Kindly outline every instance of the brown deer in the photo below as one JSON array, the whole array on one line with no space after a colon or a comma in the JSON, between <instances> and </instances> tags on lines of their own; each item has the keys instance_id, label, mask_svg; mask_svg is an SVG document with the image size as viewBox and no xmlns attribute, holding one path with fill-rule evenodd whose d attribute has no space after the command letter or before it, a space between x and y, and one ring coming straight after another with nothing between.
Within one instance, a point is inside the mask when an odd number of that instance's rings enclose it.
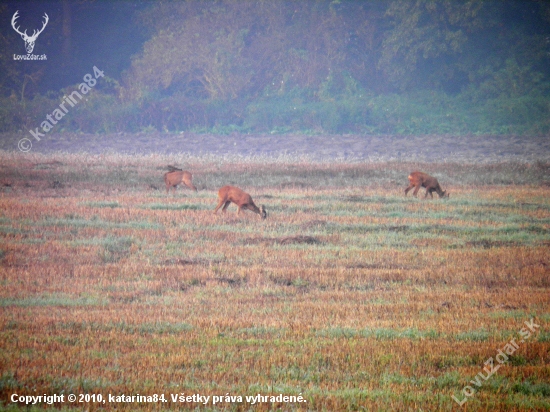
<instances>
[{"instance_id":1,"label":"brown deer","mask_svg":"<svg viewBox=\"0 0 550 412\"><path fill-rule=\"evenodd\" d=\"M165 173L164 178L167 194L169 194L170 188L173 188L173 192L175 193L176 188L179 184L183 184L192 190L197 192L197 188L193 185L192 180L192 175L189 171L184 171L173 166L168 166L169 172Z\"/></svg>"},{"instance_id":2,"label":"brown deer","mask_svg":"<svg viewBox=\"0 0 550 412\"><path fill-rule=\"evenodd\" d=\"M250 195L237 187L231 186L223 186L218 193L218 204L214 211L214 215L223 204L222 212L225 212L230 203L233 202L238 206L237 215L239 215L242 209L247 209L255 213L259 214L262 219L267 218L267 213L263 204L259 209L254 203Z\"/></svg>"},{"instance_id":3,"label":"brown deer","mask_svg":"<svg viewBox=\"0 0 550 412\"><path fill-rule=\"evenodd\" d=\"M416 171L411 173L408 177L410 184L405 190L405 196L414 186L413 196L416 196L421 186L422 187L426 188L425 198L427 198L428 194L433 198L432 192L437 192L440 198L448 198L449 194L445 191L442 190L436 178L422 172Z\"/></svg>"}]
</instances>

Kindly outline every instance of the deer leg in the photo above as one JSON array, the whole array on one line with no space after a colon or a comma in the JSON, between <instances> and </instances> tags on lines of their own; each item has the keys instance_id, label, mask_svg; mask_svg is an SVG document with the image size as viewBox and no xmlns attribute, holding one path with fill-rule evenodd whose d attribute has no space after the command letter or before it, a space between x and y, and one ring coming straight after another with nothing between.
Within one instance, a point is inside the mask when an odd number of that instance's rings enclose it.
<instances>
[{"instance_id":1,"label":"deer leg","mask_svg":"<svg viewBox=\"0 0 550 412\"><path fill-rule=\"evenodd\" d=\"M408 192L415 186L411 184L410 186L405 189L405 196L407 196Z\"/></svg>"},{"instance_id":2,"label":"deer leg","mask_svg":"<svg viewBox=\"0 0 550 412\"><path fill-rule=\"evenodd\" d=\"M224 203L223 199L220 199L217 206L214 211L213 213L216 214L219 209Z\"/></svg>"},{"instance_id":3,"label":"deer leg","mask_svg":"<svg viewBox=\"0 0 550 412\"><path fill-rule=\"evenodd\" d=\"M232 202L228 200L229 201L226 201L222 209L222 212L226 212L226 210L230 204Z\"/></svg>"},{"instance_id":4,"label":"deer leg","mask_svg":"<svg viewBox=\"0 0 550 412\"><path fill-rule=\"evenodd\" d=\"M182 182L185 186L194 191L196 191L197 190L195 186L193 185L191 180L189 179L184 179L186 180L182 180Z\"/></svg>"},{"instance_id":5,"label":"deer leg","mask_svg":"<svg viewBox=\"0 0 550 412\"><path fill-rule=\"evenodd\" d=\"M415 186L415 190L413 192L413 196L416 197L419 190L421 186L419 185L417 186Z\"/></svg>"}]
</instances>

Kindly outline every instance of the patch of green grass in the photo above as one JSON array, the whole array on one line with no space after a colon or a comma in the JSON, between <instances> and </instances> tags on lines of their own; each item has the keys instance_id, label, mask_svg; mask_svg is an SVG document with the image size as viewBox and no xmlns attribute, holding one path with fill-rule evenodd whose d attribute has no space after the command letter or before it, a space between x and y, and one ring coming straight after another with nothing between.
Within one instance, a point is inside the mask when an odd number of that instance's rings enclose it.
<instances>
[{"instance_id":1,"label":"patch of green grass","mask_svg":"<svg viewBox=\"0 0 550 412\"><path fill-rule=\"evenodd\" d=\"M137 324L131 324L123 321L119 322L109 322L105 323L89 322L84 321L82 322L67 322L61 323L55 326L64 329L69 330L76 333L80 333L84 331L103 332L117 331L122 333L143 335L144 334L163 334L170 335L192 330L195 328L191 325L184 322L179 322L173 323L160 321L158 322L148 322Z\"/></svg>"},{"instance_id":2,"label":"patch of green grass","mask_svg":"<svg viewBox=\"0 0 550 412\"><path fill-rule=\"evenodd\" d=\"M546 399L539 396L530 395L526 395L522 393L514 393L513 395L509 395L507 399L507 404L511 407L515 407L519 408L518 410L530 411L531 410L550 410L550 401Z\"/></svg>"},{"instance_id":3,"label":"patch of green grass","mask_svg":"<svg viewBox=\"0 0 550 412\"><path fill-rule=\"evenodd\" d=\"M365 329L361 330L351 328L333 327L332 328L322 329L315 332L315 336L332 337L345 337L349 338L356 337L361 337L366 338L373 337L379 340L410 339L412 340L425 339L452 339L460 341L471 341L475 342L486 341L494 335L484 330L471 331L460 333L454 336L446 335L441 333L436 330L431 330L421 331L414 328L410 328L401 330L384 328ZM513 331L500 331L497 338L508 339L514 335Z\"/></svg>"},{"instance_id":4,"label":"patch of green grass","mask_svg":"<svg viewBox=\"0 0 550 412\"><path fill-rule=\"evenodd\" d=\"M16 235L18 234L22 235L31 233L33 231L30 229L26 229L22 227L17 227L17 228L10 226L1 225L0 228L0 234L7 235Z\"/></svg>"},{"instance_id":5,"label":"patch of green grass","mask_svg":"<svg viewBox=\"0 0 550 412\"><path fill-rule=\"evenodd\" d=\"M143 209L160 210L204 210L210 208L205 206L196 204L170 204L155 203L151 204L145 204L139 207Z\"/></svg>"},{"instance_id":6,"label":"patch of green grass","mask_svg":"<svg viewBox=\"0 0 550 412\"><path fill-rule=\"evenodd\" d=\"M471 341L478 342L487 341L491 335L489 332L483 329L479 329L481 330L474 330L457 334L455 337L456 340L463 341Z\"/></svg>"},{"instance_id":7,"label":"patch of green grass","mask_svg":"<svg viewBox=\"0 0 550 412\"><path fill-rule=\"evenodd\" d=\"M109 237L104 240L103 249L99 253L100 258L103 263L117 263L120 259L129 255L131 247L134 245L135 241L132 237Z\"/></svg>"},{"instance_id":8,"label":"patch of green grass","mask_svg":"<svg viewBox=\"0 0 550 412\"><path fill-rule=\"evenodd\" d=\"M538 225L529 225L525 226L517 225L473 227L467 226L459 226L447 224L410 224L406 225L398 224L341 224L330 222L328 224L318 227L315 233L328 234L348 234L353 237L363 235L361 241L365 246L375 246L374 242L379 246L387 247L408 248L412 247L411 243L413 239L444 238L451 240L457 245L464 241L468 246L482 248L525 245L536 245L546 241L550 230ZM357 244L354 240L353 244Z\"/></svg>"},{"instance_id":9,"label":"patch of green grass","mask_svg":"<svg viewBox=\"0 0 550 412\"><path fill-rule=\"evenodd\" d=\"M524 210L525 211L536 211L541 210L546 211L550 211L550 203L548 203L547 199L539 199L539 202L535 203L534 201L529 203L522 202L518 202L512 199L508 202L489 200L477 197L473 198L460 197L462 198L451 198L444 201L453 206L459 206L462 208L466 206L475 207L475 211L469 213L475 214L479 212L484 213L491 209L510 209L516 211ZM468 213L467 211L462 213Z\"/></svg>"},{"instance_id":10,"label":"patch of green grass","mask_svg":"<svg viewBox=\"0 0 550 412\"><path fill-rule=\"evenodd\" d=\"M352 328L336 327L330 328L316 331L316 335L318 336L334 338L352 338L357 336L360 332L357 330Z\"/></svg>"},{"instance_id":11,"label":"patch of green grass","mask_svg":"<svg viewBox=\"0 0 550 412\"><path fill-rule=\"evenodd\" d=\"M118 201L113 201L115 202L90 202L84 203L85 206L93 208L116 208L121 207L121 206Z\"/></svg>"},{"instance_id":12,"label":"patch of green grass","mask_svg":"<svg viewBox=\"0 0 550 412\"><path fill-rule=\"evenodd\" d=\"M46 218L33 224L46 227L48 226L65 227L89 228L112 229L161 229L164 227L157 223L147 221L113 222L102 220L95 216L91 220L83 219L68 219Z\"/></svg>"},{"instance_id":13,"label":"patch of green grass","mask_svg":"<svg viewBox=\"0 0 550 412\"><path fill-rule=\"evenodd\" d=\"M384 340L407 339L415 340L428 338L431 339L436 339L440 337L440 334L436 331L432 330L426 331L422 331L412 328L400 330L384 328L366 329L359 330L359 329L336 327L331 327L333 328L322 329L315 332L315 336L320 336L334 338L353 338L357 337L368 338L374 338L378 340Z\"/></svg>"},{"instance_id":14,"label":"patch of green grass","mask_svg":"<svg viewBox=\"0 0 550 412\"><path fill-rule=\"evenodd\" d=\"M550 331L540 331L539 333L538 331L537 341L540 342L550 342Z\"/></svg>"},{"instance_id":15,"label":"patch of green grass","mask_svg":"<svg viewBox=\"0 0 550 412\"><path fill-rule=\"evenodd\" d=\"M68 307L79 306L103 306L108 304L108 300L104 297L87 295L75 297L73 296L62 294L44 294L33 297L19 298L0 298L0 307L19 306L29 307L38 306L64 306Z\"/></svg>"},{"instance_id":16,"label":"patch of green grass","mask_svg":"<svg viewBox=\"0 0 550 412\"><path fill-rule=\"evenodd\" d=\"M236 335L249 335L253 336L272 337L281 337L286 331L285 329L265 327L261 326L256 326L252 327L238 329L233 333Z\"/></svg>"},{"instance_id":17,"label":"patch of green grass","mask_svg":"<svg viewBox=\"0 0 550 412\"><path fill-rule=\"evenodd\" d=\"M533 383L528 380L520 383L516 383L512 386L512 390L517 393L519 393L530 396L545 397L550 397L550 384L547 382Z\"/></svg>"}]
</instances>

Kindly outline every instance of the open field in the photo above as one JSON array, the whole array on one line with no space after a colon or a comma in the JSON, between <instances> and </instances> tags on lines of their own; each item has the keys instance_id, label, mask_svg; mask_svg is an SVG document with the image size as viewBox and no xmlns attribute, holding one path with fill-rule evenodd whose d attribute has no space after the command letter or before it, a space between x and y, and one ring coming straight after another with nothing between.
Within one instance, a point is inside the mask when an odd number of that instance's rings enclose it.
<instances>
[{"instance_id":1,"label":"open field","mask_svg":"<svg viewBox=\"0 0 550 412\"><path fill-rule=\"evenodd\" d=\"M11 395L65 395L65 401L52 407L68 410L248 410L515 411L550 410L550 164L544 162L458 163L344 163L223 159L213 157L27 154L1 152L0 163L0 409L42 411L45 405L31 406L10 402ZM240 186L269 211L265 222L250 211L236 217L234 204L223 214L214 215L217 189L227 183ZM417 168L435 175L451 199L422 200L403 196L408 173ZM174 195L166 195L162 176L171 163L193 172L197 193L179 187ZM108 395L164 395L167 402L117 403L108 401ZM253 405L245 396L302 396L305 402L260 402ZM208 404L172 402L171 394L211 396ZM106 402L69 403L68 394L101 394ZM487 360L494 360L492 374ZM222 397L214 406L212 396Z\"/></svg>"},{"instance_id":2,"label":"open field","mask_svg":"<svg viewBox=\"0 0 550 412\"><path fill-rule=\"evenodd\" d=\"M83 152L95 154L118 153L135 155L162 154L166 156L177 153L203 157L209 155L220 157L232 156L249 158L259 156L273 158L293 156L316 161L366 161L370 162L395 161L482 163L550 161L550 140L548 136L462 135L458 136L424 135L415 136L391 135L363 135L353 134L345 135L267 134L263 135L234 133L227 135L220 135L188 132L182 133L123 133L99 134L55 133L46 135L37 142L29 132L17 134L0 133L0 150L17 151L18 143L23 144L22 149L37 153L78 153Z\"/></svg>"}]
</instances>

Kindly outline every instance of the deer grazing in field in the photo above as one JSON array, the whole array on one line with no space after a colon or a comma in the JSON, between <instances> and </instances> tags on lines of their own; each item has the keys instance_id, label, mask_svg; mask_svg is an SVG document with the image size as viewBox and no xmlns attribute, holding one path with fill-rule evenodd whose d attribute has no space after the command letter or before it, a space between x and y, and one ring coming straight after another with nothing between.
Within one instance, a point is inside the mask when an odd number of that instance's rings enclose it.
<instances>
[{"instance_id":1,"label":"deer grazing in field","mask_svg":"<svg viewBox=\"0 0 550 412\"><path fill-rule=\"evenodd\" d=\"M231 186L223 186L218 193L218 204L214 211L215 215L219 209L223 204L222 212L225 212L230 203L233 202L238 206L237 215L239 215L242 209L247 209L255 213L259 214L262 219L267 218L267 213L263 204L259 209L254 203L250 195L237 187Z\"/></svg>"},{"instance_id":2,"label":"deer grazing in field","mask_svg":"<svg viewBox=\"0 0 550 412\"><path fill-rule=\"evenodd\" d=\"M427 198L428 194L433 198L432 192L436 192L440 198L448 198L449 194L445 191L442 190L436 178L422 172L416 171L411 173L408 177L410 184L405 190L405 196L414 186L413 196L416 196L421 186L427 189L424 197Z\"/></svg>"},{"instance_id":3,"label":"deer grazing in field","mask_svg":"<svg viewBox=\"0 0 550 412\"><path fill-rule=\"evenodd\" d=\"M168 195L171 187L175 193L176 188L179 184L183 184L192 190L197 192L197 188L193 185L192 180L192 174L189 172L170 165L168 166L169 172L164 174L164 179L166 186L166 191Z\"/></svg>"}]
</instances>

